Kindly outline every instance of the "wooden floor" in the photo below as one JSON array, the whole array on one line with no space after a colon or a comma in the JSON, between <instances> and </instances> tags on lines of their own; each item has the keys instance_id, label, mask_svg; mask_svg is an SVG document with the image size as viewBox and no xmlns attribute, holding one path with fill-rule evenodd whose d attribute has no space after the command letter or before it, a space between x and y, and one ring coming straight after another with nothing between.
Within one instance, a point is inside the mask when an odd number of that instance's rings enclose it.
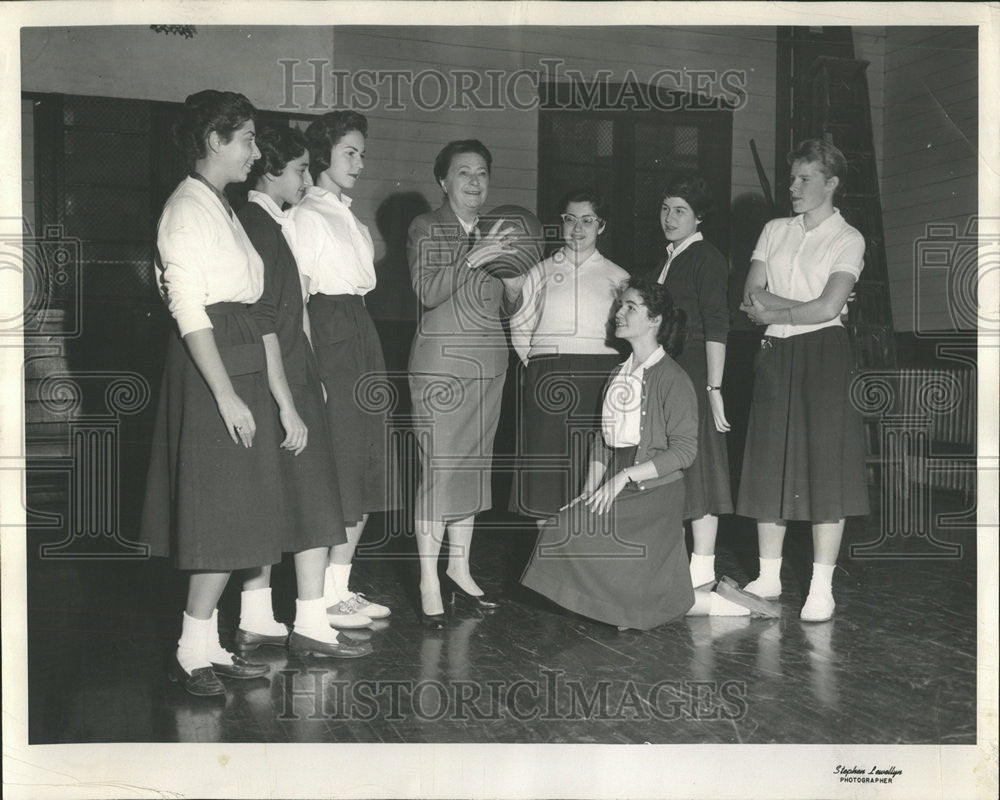
<instances>
[{"instance_id":1,"label":"wooden floor","mask_svg":"<svg viewBox=\"0 0 1000 800\"><path fill-rule=\"evenodd\" d=\"M275 647L256 654L272 668L268 677L245 682L227 681L226 697L196 699L165 679L165 666L178 638L185 583L160 561L40 559L36 545L61 539L59 531L29 531L29 707L31 744L82 742L311 742L908 743L974 744L976 737L976 548L972 530L939 533L941 539L962 545L961 555L935 559L906 557L927 549L926 537L891 538L852 559L850 546L878 541L881 515L877 511L867 520L850 520L834 583L838 606L833 622L809 625L797 618L808 582L811 547L806 533L791 531L786 540L781 620L702 618L683 620L650 632L625 632L566 613L516 584L534 541L533 526L502 516L485 517L474 541L473 567L486 589L503 594L504 606L486 616L457 607L443 632L425 632L415 614L416 566L412 539L383 535L393 522L374 517L365 537L369 552L355 562L353 585L392 607L392 617L367 633L375 653L358 660L298 659ZM748 521L728 517L720 530L718 570L744 582L755 575L756 540ZM290 562L275 569L275 598L279 618L292 619L294 604ZM230 632L238 618L238 588L233 581L221 603L222 626Z\"/></svg>"}]
</instances>

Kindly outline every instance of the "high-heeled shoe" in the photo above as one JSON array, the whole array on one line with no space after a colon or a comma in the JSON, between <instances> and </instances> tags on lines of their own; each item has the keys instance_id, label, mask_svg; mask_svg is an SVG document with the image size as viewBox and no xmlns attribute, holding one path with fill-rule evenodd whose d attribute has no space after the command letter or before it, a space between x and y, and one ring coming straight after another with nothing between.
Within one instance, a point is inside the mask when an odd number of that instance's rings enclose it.
<instances>
[{"instance_id":1,"label":"high-heeled shoe","mask_svg":"<svg viewBox=\"0 0 1000 800\"><path fill-rule=\"evenodd\" d=\"M461 587L449 576L445 573L443 583L443 588L449 593L450 601L450 605L455 606L456 599L460 598L465 602L471 603L478 609L482 611L493 610L499 607L500 603L497 599L488 596L484 593L479 595L472 595Z\"/></svg>"},{"instance_id":2,"label":"high-heeled shoe","mask_svg":"<svg viewBox=\"0 0 1000 800\"><path fill-rule=\"evenodd\" d=\"M441 612L433 614L428 614L425 610L426 606L423 593L421 593L421 605L420 616L421 624L426 628L430 630L442 630L446 627L445 622L445 613Z\"/></svg>"}]
</instances>

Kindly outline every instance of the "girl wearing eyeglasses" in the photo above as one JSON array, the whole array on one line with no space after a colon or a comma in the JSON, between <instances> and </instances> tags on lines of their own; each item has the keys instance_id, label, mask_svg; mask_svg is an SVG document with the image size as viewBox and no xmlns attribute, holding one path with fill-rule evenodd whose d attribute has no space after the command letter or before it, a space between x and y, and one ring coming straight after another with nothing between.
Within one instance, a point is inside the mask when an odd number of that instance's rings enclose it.
<instances>
[{"instance_id":1,"label":"girl wearing eyeglasses","mask_svg":"<svg viewBox=\"0 0 1000 800\"><path fill-rule=\"evenodd\" d=\"M521 295L521 305L511 320L511 341L524 366L522 414L518 418L519 453L524 465L513 487L511 510L536 518L540 526L578 493L585 474L589 438L600 426L600 407L604 380L620 359L617 351L608 343L608 329L618 285L627 278L629 273L600 254L597 237L606 229L607 212L600 196L586 188L568 193L560 207L564 246L529 271Z\"/></svg>"}]
</instances>

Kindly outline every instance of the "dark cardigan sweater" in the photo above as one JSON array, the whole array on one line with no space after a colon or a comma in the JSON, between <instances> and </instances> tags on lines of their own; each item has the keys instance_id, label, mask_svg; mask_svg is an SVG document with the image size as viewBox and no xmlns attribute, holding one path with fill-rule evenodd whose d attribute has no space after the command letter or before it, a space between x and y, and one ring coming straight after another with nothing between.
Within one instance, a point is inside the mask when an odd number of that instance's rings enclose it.
<instances>
[{"instance_id":1,"label":"dark cardigan sweater","mask_svg":"<svg viewBox=\"0 0 1000 800\"><path fill-rule=\"evenodd\" d=\"M698 414L695 390L685 371L669 355L644 371L642 383L640 442L636 450L634 465L652 460L657 469L657 478L636 483L640 490L673 482L683 477L683 470L693 462L697 454L698 428ZM591 450L590 460L608 464L612 451L604 442L603 436L596 436ZM608 386L621 369L621 365L612 372L608 380Z\"/></svg>"}]
</instances>

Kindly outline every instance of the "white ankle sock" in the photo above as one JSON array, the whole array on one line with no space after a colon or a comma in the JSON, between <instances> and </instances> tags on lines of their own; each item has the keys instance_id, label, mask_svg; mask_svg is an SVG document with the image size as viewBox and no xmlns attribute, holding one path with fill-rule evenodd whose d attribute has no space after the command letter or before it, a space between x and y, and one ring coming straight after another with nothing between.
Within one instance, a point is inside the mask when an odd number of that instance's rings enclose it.
<instances>
[{"instance_id":1,"label":"white ankle sock","mask_svg":"<svg viewBox=\"0 0 1000 800\"><path fill-rule=\"evenodd\" d=\"M219 664L227 664L232 663L233 654L228 651L221 645L218 633L218 612L215 608L211 621L211 626L208 632L207 647L207 656L212 663Z\"/></svg>"},{"instance_id":2,"label":"white ankle sock","mask_svg":"<svg viewBox=\"0 0 1000 800\"><path fill-rule=\"evenodd\" d=\"M275 620L273 613L271 587L266 587L258 589L241 591L241 601L240 628L255 633L267 635L284 635L286 631L285 626Z\"/></svg>"},{"instance_id":3,"label":"white ankle sock","mask_svg":"<svg viewBox=\"0 0 1000 800\"><path fill-rule=\"evenodd\" d=\"M760 570L758 579L763 583L772 584L780 584L780 571L782 563L782 557L773 559L759 558Z\"/></svg>"},{"instance_id":4,"label":"white ankle sock","mask_svg":"<svg viewBox=\"0 0 1000 800\"><path fill-rule=\"evenodd\" d=\"M710 592L709 616L749 616L751 611L747 608L729 600L723 597L716 592Z\"/></svg>"},{"instance_id":5,"label":"white ankle sock","mask_svg":"<svg viewBox=\"0 0 1000 800\"><path fill-rule=\"evenodd\" d=\"M352 564L343 565L339 564L332 564L333 577L340 600L346 600L351 594L349 587L349 580L352 567Z\"/></svg>"},{"instance_id":6,"label":"white ankle sock","mask_svg":"<svg viewBox=\"0 0 1000 800\"><path fill-rule=\"evenodd\" d=\"M701 569L714 571L714 567L715 555L703 555L695 553L692 553L690 563L691 567Z\"/></svg>"},{"instance_id":7,"label":"white ankle sock","mask_svg":"<svg viewBox=\"0 0 1000 800\"><path fill-rule=\"evenodd\" d=\"M341 595L337 584L335 567L338 565L328 564L324 574L324 597L327 607L335 605L345 599Z\"/></svg>"},{"instance_id":8,"label":"white ankle sock","mask_svg":"<svg viewBox=\"0 0 1000 800\"><path fill-rule=\"evenodd\" d=\"M212 619L203 620L192 617L185 612L182 617L182 631L180 639L178 640L177 659L183 669L190 674L195 669L212 666L207 653L207 645L213 630Z\"/></svg>"},{"instance_id":9,"label":"white ankle sock","mask_svg":"<svg viewBox=\"0 0 1000 800\"><path fill-rule=\"evenodd\" d=\"M693 553L689 565L689 571L691 576L692 584L697 587L711 582L715 580L715 566L714 568L715 555L702 555Z\"/></svg>"},{"instance_id":10,"label":"white ankle sock","mask_svg":"<svg viewBox=\"0 0 1000 800\"><path fill-rule=\"evenodd\" d=\"M835 565L826 565L814 562L813 565L813 571L810 586L810 594L814 591L819 591L825 594L832 594L832 579Z\"/></svg>"},{"instance_id":11,"label":"white ankle sock","mask_svg":"<svg viewBox=\"0 0 1000 800\"><path fill-rule=\"evenodd\" d=\"M294 625L294 631L306 637L329 643L337 643L337 631L330 626L327 620L326 603L326 598L318 598L313 600L296 600L296 615Z\"/></svg>"}]
</instances>

